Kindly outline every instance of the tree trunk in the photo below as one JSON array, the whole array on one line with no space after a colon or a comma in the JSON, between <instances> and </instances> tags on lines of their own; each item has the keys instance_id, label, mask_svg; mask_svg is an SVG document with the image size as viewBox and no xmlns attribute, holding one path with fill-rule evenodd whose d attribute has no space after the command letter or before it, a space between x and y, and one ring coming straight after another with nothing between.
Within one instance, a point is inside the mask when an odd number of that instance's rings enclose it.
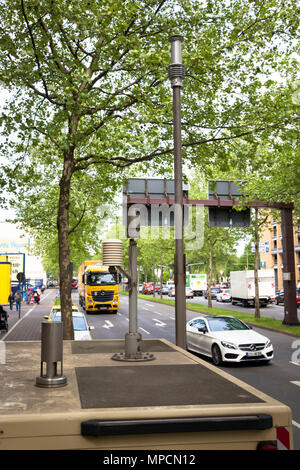
<instances>
[{"instance_id":1,"label":"tree trunk","mask_svg":"<svg viewBox=\"0 0 300 470\"><path fill-rule=\"evenodd\" d=\"M74 334L72 318L72 308L71 287L70 272L69 268L70 264L69 228L69 204L70 198L71 180L73 172L73 152L65 153L63 173L60 182L60 187L59 204L57 222L58 233L59 251L60 284L60 297L62 317L63 327L63 339L68 340L74 340Z\"/></svg>"},{"instance_id":2,"label":"tree trunk","mask_svg":"<svg viewBox=\"0 0 300 470\"><path fill-rule=\"evenodd\" d=\"M211 288L212 283L212 279L213 261L213 243L212 236L210 237L209 252L209 263L208 282L208 307L211 308L212 308Z\"/></svg>"},{"instance_id":3,"label":"tree trunk","mask_svg":"<svg viewBox=\"0 0 300 470\"><path fill-rule=\"evenodd\" d=\"M255 293L255 318L258 319L260 318L260 310L259 291L258 273L259 265L259 220L258 222L259 215L258 208L255 208L255 254L254 271Z\"/></svg>"}]
</instances>

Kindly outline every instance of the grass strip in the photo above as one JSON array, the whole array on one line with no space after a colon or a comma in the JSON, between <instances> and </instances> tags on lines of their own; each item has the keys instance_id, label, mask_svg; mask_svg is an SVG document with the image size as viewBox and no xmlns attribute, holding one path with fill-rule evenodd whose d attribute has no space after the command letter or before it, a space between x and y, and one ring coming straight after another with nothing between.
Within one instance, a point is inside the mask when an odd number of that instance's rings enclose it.
<instances>
[{"instance_id":1,"label":"grass strip","mask_svg":"<svg viewBox=\"0 0 300 470\"><path fill-rule=\"evenodd\" d=\"M272 318L262 316L258 319L255 319L254 314L246 313L223 308L215 307L210 308L205 305L199 305L186 301L186 308L193 311L206 314L215 315L226 315L235 317L245 322L258 327L262 327L269 328L273 330L288 333L295 335L300 336L300 327L294 327L290 326L282 325L282 321ZM138 298L154 302L162 303L168 305L175 306L175 301L171 299L162 299L159 297L155 297L147 295L138 294ZM120 290L120 294L128 295L128 291L124 291Z\"/></svg>"}]
</instances>

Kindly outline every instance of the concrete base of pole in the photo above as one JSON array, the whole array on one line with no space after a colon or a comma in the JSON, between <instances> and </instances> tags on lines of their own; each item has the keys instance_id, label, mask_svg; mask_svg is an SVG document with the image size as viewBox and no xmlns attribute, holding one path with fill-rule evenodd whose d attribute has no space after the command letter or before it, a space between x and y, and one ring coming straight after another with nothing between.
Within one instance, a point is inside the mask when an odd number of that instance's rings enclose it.
<instances>
[{"instance_id":1,"label":"concrete base of pole","mask_svg":"<svg viewBox=\"0 0 300 470\"><path fill-rule=\"evenodd\" d=\"M121 361L147 361L154 360L155 358L154 354L145 352L145 353L140 350L140 344L142 339L141 334L137 333L127 333L125 336L125 352L119 353L114 354L111 359Z\"/></svg>"}]
</instances>

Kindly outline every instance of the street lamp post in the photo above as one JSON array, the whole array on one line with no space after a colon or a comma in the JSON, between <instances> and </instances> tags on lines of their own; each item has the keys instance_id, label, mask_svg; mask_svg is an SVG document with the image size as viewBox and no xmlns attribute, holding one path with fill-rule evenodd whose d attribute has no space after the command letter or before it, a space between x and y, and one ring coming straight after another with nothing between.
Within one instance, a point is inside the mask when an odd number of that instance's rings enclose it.
<instances>
[{"instance_id":1,"label":"street lamp post","mask_svg":"<svg viewBox=\"0 0 300 470\"><path fill-rule=\"evenodd\" d=\"M174 35L169 38L171 45L171 64L168 69L168 74L173 92L173 127L174 149L174 174L175 196L175 312L176 334L176 344L186 350L186 310L185 287L185 267L184 254L183 231L183 200L182 177L182 153L181 130L181 89L185 71L182 61L181 45L183 41L183 37L179 35Z\"/></svg>"}]
</instances>

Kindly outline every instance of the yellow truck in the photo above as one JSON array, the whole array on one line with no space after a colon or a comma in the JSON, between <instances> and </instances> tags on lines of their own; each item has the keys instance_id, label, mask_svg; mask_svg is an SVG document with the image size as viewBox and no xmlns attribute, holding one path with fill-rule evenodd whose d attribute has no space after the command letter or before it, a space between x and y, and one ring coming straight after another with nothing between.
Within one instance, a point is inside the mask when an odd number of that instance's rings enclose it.
<instances>
[{"instance_id":1,"label":"yellow truck","mask_svg":"<svg viewBox=\"0 0 300 470\"><path fill-rule=\"evenodd\" d=\"M10 294L11 288L11 263L4 260L3 256L2 258L1 256L0 263L0 303L1 305L6 304L8 304L8 298Z\"/></svg>"},{"instance_id":2,"label":"yellow truck","mask_svg":"<svg viewBox=\"0 0 300 470\"><path fill-rule=\"evenodd\" d=\"M153 450L146 457L151 464L172 463L173 456L169 454L169 461L164 461L164 450L182 450L188 459L188 463L201 465L201 457L195 450L254 450L293 449L292 416L289 407L205 361L163 339L147 339L142 341L141 350L154 354L154 359L147 362L130 362L113 360L115 354L124 350L124 340L64 341L64 374L67 379L67 385L61 388L43 389L35 386L35 379L40 367L41 345L39 341L6 341L6 363L0 364L0 450L93 449L106 451L104 455L98 453L97 458L100 463L109 463L104 459L109 450L118 451L130 450L134 453L138 450Z\"/></svg>"},{"instance_id":3,"label":"yellow truck","mask_svg":"<svg viewBox=\"0 0 300 470\"><path fill-rule=\"evenodd\" d=\"M119 296L118 275L117 271L111 272L110 271L108 266L104 266L100 260L92 260L88 261L84 261L79 268L78 273L78 284L79 302L82 307L88 312L111 311L109 312L117 313L119 306Z\"/></svg>"}]
</instances>

